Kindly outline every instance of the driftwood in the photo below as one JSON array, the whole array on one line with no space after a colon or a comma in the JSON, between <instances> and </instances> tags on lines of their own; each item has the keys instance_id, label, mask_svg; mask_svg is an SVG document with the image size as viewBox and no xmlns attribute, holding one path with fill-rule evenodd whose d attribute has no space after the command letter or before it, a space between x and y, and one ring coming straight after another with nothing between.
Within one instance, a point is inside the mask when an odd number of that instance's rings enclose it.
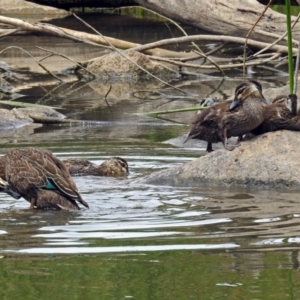
<instances>
[{"instance_id":1,"label":"driftwood","mask_svg":"<svg viewBox=\"0 0 300 300\"><path fill-rule=\"evenodd\" d=\"M177 26L182 32L183 36L159 41L152 43L142 45L104 36L78 17L73 15L87 26L93 30L96 34L91 34L80 31L72 30L43 23L30 23L19 19L0 16L0 23L13 26L16 29L8 29L0 31L0 37L6 35L23 32L37 32L90 44L94 46L105 47L112 51L116 51L129 60L127 52L118 50L131 49L151 56L152 59L181 67L180 73L183 75L189 75L198 76L199 73L191 72L191 69L204 69L208 70L216 68L224 75L223 69L240 68L245 64L242 57L226 59L211 56L213 51L217 52L228 42L243 44L247 41L247 45L257 48L261 50L247 58L245 66L255 66L269 63L274 64L282 54L287 54L288 48L284 45L278 45L277 43L284 39L284 35L280 36L272 33L265 33L270 37L276 37L276 41L273 40L273 44L255 40L251 36L247 39L240 37L224 35L198 35L188 36L184 30L175 22L170 19L167 20ZM194 51L188 52L180 52L168 50L159 47L181 43L188 43L192 43L194 47ZM214 41L220 45L216 48L205 55L194 42L199 40ZM84 62L78 63L67 57L64 58L68 59L78 66L73 70L83 69L92 63L95 59ZM58 55L63 56L48 49L41 49L50 53L42 59L36 62L45 70L48 71L40 62L52 55ZM192 61L197 59L196 63L187 63L187 61ZM0 51L0 54L10 48L9 47ZM297 53L297 49L293 48L294 55ZM269 49L273 52L262 53ZM98 75L92 73L93 78ZM146 69L142 71L149 73ZM299 44L296 40L294 44ZM257 18L253 23L257 22ZM200 0L204 2L207 0ZM151 73L150 75L155 78ZM247 28L248 32L250 28ZM141 66L137 66L141 69ZM186 67L186 69L181 68Z\"/></svg>"},{"instance_id":2,"label":"driftwood","mask_svg":"<svg viewBox=\"0 0 300 300\"><path fill-rule=\"evenodd\" d=\"M122 40L95 34L91 34L83 32L55 26L44 23L38 23L32 24L19 19L2 16L0 16L0 23L7 24L17 27L16 31L20 32L20 30L33 32L37 32L82 42L97 46L105 46L109 48L112 45L117 48L122 49L129 49L141 52L145 54L152 55L172 57L180 57L185 58L189 55L191 59L195 58L195 54L192 57L185 52L179 52L158 48L159 47L172 44L197 41L201 40L238 43L239 44L244 44L246 39L242 37L238 37L225 35L218 36L214 35L200 35L186 36L159 41L150 44L142 45ZM287 47L280 45L271 45L265 42L259 42L253 39L248 39L247 44L261 49L267 47L272 50L282 53L287 53ZM7 35L15 33L15 31L11 29L0 30L0 37L3 35ZM297 53L297 49L293 48L294 53ZM276 35L276 39L280 37ZM196 58L200 57L196 55Z\"/></svg>"},{"instance_id":3,"label":"driftwood","mask_svg":"<svg viewBox=\"0 0 300 300\"><path fill-rule=\"evenodd\" d=\"M257 20L264 9L264 6L255 0L220 0L216 1L206 0L170 0L166 1L156 0L136 0L136 2L143 6L181 23L193 26L212 33L219 34L225 34L229 36L234 36L245 37L247 33ZM275 36L283 34L286 30L286 20L285 15L275 12L269 8L261 20L255 28L250 38L266 42L270 42L274 41ZM299 35L300 24L297 24L292 37L298 41Z\"/></svg>"},{"instance_id":4,"label":"driftwood","mask_svg":"<svg viewBox=\"0 0 300 300\"><path fill-rule=\"evenodd\" d=\"M91 34L83 32L60 27L57 27L50 24L42 23L38 23L32 24L16 18L12 18L3 16L0 16L0 23L11 25L23 30L33 32L43 33L51 35L60 37L91 44L91 45L98 46L102 45L109 46L109 43L113 44L117 48L124 49L128 49L140 46L140 44L133 43L126 41L113 38L109 37L103 37L99 35L95 34ZM176 52L163 49L153 49L144 52L147 54L162 56L183 56ZM1 30L0 34L6 34L8 30Z\"/></svg>"}]
</instances>

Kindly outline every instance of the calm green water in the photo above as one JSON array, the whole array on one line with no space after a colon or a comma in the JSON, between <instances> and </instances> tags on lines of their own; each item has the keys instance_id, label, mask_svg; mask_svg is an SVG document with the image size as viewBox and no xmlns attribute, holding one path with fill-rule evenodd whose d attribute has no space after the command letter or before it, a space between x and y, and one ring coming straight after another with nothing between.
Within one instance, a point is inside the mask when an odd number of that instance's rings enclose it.
<instances>
[{"instance_id":1,"label":"calm green water","mask_svg":"<svg viewBox=\"0 0 300 300\"><path fill-rule=\"evenodd\" d=\"M14 147L34 145L50 148L59 158L83 156L98 164L111 156L117 155L127 159L131 174L126 178L75 177L75 180L82 195L92 208L75 212L29 211L27 201L11 199L8 195L0 195L0 299L195 299L228 299L239 300L300 299L299 276L300 212L299 193L284 191L263 191L240 189L183 188L164 186L154 186L139 184L138 179L153 172L189 161L204 154L205 145L201 144L184 148L177 142L178 147L162 142L187 133L193 113L184 115L174 114L165 116L169 121L149 118L140 114L144 112L187 107L197 105L200 99L210 95L219 84L221 80L209 77L177 81L172 83L192 93L188 98L154 82L120 83L95 82L89 83L75 82L58 85L51 77L26 71L20 73L19 90L24 96L21 101L61 107L63 113L73 118L109 122L104 124L30 126L6 133L1 132L1 155ZM95 18L89 16L89 21L108 35L142 42L166 36L170 32L160 23L117 17L109 24L107 15ZM98 49L82 46L74 47L74 43L40 37L35 42L41 45L52 46L82 59L94 54ZM279 85L287 79L272 73L261 73L255 69L265 89L275 83ZM240 78L226 80L218 95L230 97ZM34 47L23 37L16 40L5 39L2 48L13 42L31 51ZM19 54L6 56L5 60L25 63ZM111 84L112 89L106 102L102 99ZM59 26L66 26L63 21L57 21ZM236 77L241 75L237 72L233 72Z\"/></svg>"}]
</instances>

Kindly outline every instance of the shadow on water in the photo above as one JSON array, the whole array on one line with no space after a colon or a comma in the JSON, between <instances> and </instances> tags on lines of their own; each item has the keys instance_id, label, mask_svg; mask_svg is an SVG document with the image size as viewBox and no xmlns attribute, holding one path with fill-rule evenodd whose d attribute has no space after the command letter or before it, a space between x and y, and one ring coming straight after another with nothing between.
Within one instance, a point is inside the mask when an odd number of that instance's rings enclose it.
<instances>
[{"instance_id":1,"label":"shadow on water","mask_svg":"<svg viewBox=\"0 0 300 300\"><path fill-rule=\"evenodd\" d=\"M111 156L121 156L129 162L130 174L127 178L76 177L75 180L83 197L90 205L91 209L74 212L29 211L27 202L0 195L0 299L9 299L128 299L299 299L299 260L300 224L299 193L239 189L183 188L164 186L140 185L136 179L159 170L184 163L204 154L204 148L184 148L161 142L187 133L193 113L168 115L169 119L183 124L147 118L139 113L151 111L180 108L197 105L200 97L209 95L218 85L217 79L207 79L177 81L173 83L198 97L184 97L154 82L114 83L97 82L85 83L81 82L69 83L59 86L54 82L40 86L25 80L28 85L21 91L25 96L22 101L61 107L63 113L73 118L108 122L100 125L84 124L36 125L1 134L2 154L12 147L33 145L50 148L59 158L83 156L98 164ZM144 40L139 36L141 28L135 25L127 32L117 21L113 27L107 26L105 34L113 36L114 29L118 38ZM94 48L87 53L83 45L76 49L68 43L54 46L85 58L94 53ZM230 96L239 80L227 79L218 93L220 97ZM260 73L265 88L274 85ZM111 84L113 88L106 102L102 99ZM40 75L40 80L48 83L49 77ZM138 90L139 97L134 96Z\"/></svg>"}]
</instances>

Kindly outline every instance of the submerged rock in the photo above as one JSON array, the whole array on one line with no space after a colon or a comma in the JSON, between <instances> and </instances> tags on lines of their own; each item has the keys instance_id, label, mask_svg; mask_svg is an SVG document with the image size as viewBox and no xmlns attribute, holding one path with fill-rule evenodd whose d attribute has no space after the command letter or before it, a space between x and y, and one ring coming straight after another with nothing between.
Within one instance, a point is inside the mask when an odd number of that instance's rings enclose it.
<instances>
[{"instance_id":1,"label":"submerged rock","mask_svg":"<svg viewBox=\"0 0 300 300\"><path fill-rule=\"evenodd\" d=\"M140 78L152 78L150 75L137 66L138 65L150 72L152 74L159 77L180 77L179 73L178 73L174 67L168 66L168 67L158 62L152 60L145 55L141 53L133 51L123 51L125 57L117 52L110 53L102 56L92 62L87 68L91 72L96 75L100 78L108 79L120 80L120 79L124 80Z\"/></svg>"},{"instance_id":2,"label":"submerged rock","mask_svg":"<svg viewBox=\"0 0 300 300\"><path fill-rule=\"evenodd\" d=\"M299 152L300 132L281 130L283 131L270 132L259 136L249 141L242 142L241 146L232 151L221 149L208 154L188 163L165 170L151 174L142 180L142 183L162 185L185 186L202 186L206 185L219 186L235 186L269 188L287 188L300 189L300 167Z\"/></svg>"}]
</instances>

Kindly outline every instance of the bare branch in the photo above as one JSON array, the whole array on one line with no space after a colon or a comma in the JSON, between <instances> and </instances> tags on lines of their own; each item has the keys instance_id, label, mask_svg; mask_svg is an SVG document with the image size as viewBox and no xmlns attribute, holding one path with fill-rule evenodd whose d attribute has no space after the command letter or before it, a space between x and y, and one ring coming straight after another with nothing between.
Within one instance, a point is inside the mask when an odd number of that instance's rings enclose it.
<instances>
[{"instance_id":1,"label":"bare branch","mask_svg":"<svg viewBox=\"0 0 300 300\"><path fill-rule=\"evenodd\" d=\"M248 32L246 36L246 39L244 44L244 48L243 63L244 63L243 70L243 77L245 81L246 68L245 64L246 60L246 52L248 39L250 35L256 26L262 18L267 10L270 6L272 2L272 0L269 0L269 2L265 7L263 11L252 27Z\"/></svg>"},{"instance_id":2,"label":"bare branch","mask_svg":"<svg viewBox=\"0 0 300 300\"><path fill-rule=\"evenodd\" d=\"M253 57L257 56L262 53L268 50L274 45L278 44L282 39L286 39L287 31L283 34L284 35L279 36L279 38L271 44L270 44L266 47L259 51L250 57ZM300 12L297 17L294 21L291 27L293 29L296 24L298 21L300 17ZM296 44L300 45L299 44L299 42L298 44L296 40Z\"/></svg>"},{"instance_id":3,"label":"bare branch","mask_svg":"<svg viewBox=\"0 0 300 300\"><path fill-rule=\"evenodd\" d=\"M194 64L184 63L176 61L169 59L154 56L156 57L151 56L150 58L154 60L163 61L168 63L185 67L200 69L209 69L207 70L215 69L215 65L204 65ZM251 61L246 63L246 66L254 66L263 64L276 59L280 56L280 53L273 53L273 55L267 59ZM233 63L221 65L217 65L222 69L230 69L239 67L243 67L243 62L239 63Z\"/></svg>"},{"instance_id":4,"label":"bare branch","mask_svg":"<svg viewBox=\"0 0 300 300\"><path fill-rule=\"evenodd\" d=\"M49 74L51 75L61 82L63 82L63 80L61 79L49 70L37 60L27 51L20 47L16 46L10 46L0 51L0 55L1 54L7 50L12 49L14 48L22 51L32 58L41 68Z\"/></svg>"},{"instance_id":5,"label":"bare branch","mask_svg":"<svg viewBox=\"0 0 300 300\"><path fill-rule=\"evenodd\" d=\"M214 41L231 42L239 44L244 44L246 39L245 38L220 35L190 35L192 36L174 38L161 40L157 42L149 43L142 46L131 48L131 50L142 52L154 48L171 44L175 42L178 43L183 43L193 41L198 41L203 40L210 41ZM247 44L258 48L263 48L269 45L268 43L255 41L255 40L248 39ZM287 53L289 49L285 46L277 45L272 45L271 49L280 53ZM293 48L293 52L296 54L298 49Z\"/></svg>"},{"instance_id":6,"label":"bare branch","mask_svg":"<svg viewBox=\"0 0 300 300\"><path fill-rule=\"evenodd\" d=\"M37 46L34 46L37 48L47 52L48 52L52 53L43 59L43 60L50 56L55 55L60 56L70 61L75 64L82 69L84 69L87 73L91 74L95 79L96 77L96 75L90 71L88 70L79 63L65 55L59 53L54 51L50 50Z\"/></svg>"},{"instance_id":7,"label":"bare branch","mask_svg":"<svg viewBox=\"0 0 300 300\"><path fill-rule=\"evenodd\" d=\"M27 31L37 32L44 33L56 36L86 43L99 47L114 45L114 47L121 49L129 49L135 47L140 46L140 44L133 43L109 37L99 36L101 35L90 34L83 32L55 26L50 24L38 23L32 24L28 22L23 21L19 19L0 16L0 23L9 24L17 27ZM146 52L149 54L160 55L172 57L184 57L188 55L183 52L179 52L162 49L152 49Z\"/></svg>"},{"instance_id":8,"label":"bare branch","mask_svg":"<svg viewBox=\"0 0 300 300\"><path fill-rule=\"evenodd\" d=\"M116 48L111 44L110 44L114 49L117 52L122 56L128 60L136 66L152 77L166 85L184 94L188 93L166 82L158 77L154 75L150 72L133 61L126 55L121 51ZM82 22L87 26L93 30L98 34L101 35L105 40L105 37L99 32L76 15L74 14L73 14L76 18ZM110 43L108 40L106 41L109 43Z\"/></svg>"}]
</instances>

